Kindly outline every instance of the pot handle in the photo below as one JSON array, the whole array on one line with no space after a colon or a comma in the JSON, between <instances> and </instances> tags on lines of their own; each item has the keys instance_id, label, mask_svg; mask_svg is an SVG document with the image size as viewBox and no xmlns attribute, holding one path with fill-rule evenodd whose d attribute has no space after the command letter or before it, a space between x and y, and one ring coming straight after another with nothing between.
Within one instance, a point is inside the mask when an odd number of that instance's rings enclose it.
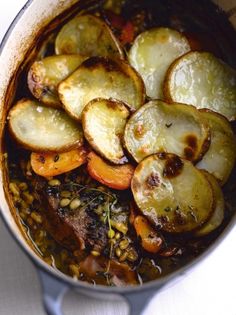
<instances>
[{"instance_id":1,"label":"pot handle","mask_svg":"<svg viewBox=\"0 0 236 315\"><path fill-rule=\"evenodd\" d=\"M56 278L41 270L38 270L38 273L42 288L42 295L44 307L47 315L63 315L62 308L61 310L63 298L65 294L69 289L68 285L62 282L57 280Z\"/></svg>"},{"instance_id":2,"label":"pot handle","mask_svg":"<svg viewBox=\"0 0 236 315\"><path fill-rule=\"evenodd\" d=\"M160 288L156 288L148 291L142 291L138 293L137 292L133 293L129 293L123 296L124 298L127 302L129 306L129 315L144 315L147 307L154 295L159 291L161 287Z\"/></svg>"}]
</instances>

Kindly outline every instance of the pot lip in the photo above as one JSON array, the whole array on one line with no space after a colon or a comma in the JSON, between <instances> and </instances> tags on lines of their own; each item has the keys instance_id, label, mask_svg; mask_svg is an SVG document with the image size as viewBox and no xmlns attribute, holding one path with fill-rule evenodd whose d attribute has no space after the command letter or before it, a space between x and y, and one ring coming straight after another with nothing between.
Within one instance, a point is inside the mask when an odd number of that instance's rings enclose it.
<instances>
[{"instance_id":1,"label":"pot lip","mask_svg":"<svg viewBox=\"0 0 236 315\"><path fill-rule=\"evenodd\" d=\"M125 295L137 293L145 291L155 291L169 284L173 280L185 275L191 271L199 262L204 260L209 254L211 254L227 236L233 228L236 221L236 215L235 213L225 228L217 238L204 252L188 263L174 272L155 280L140 285L124 287L114 287L90 284L86 282L78 280L75 281L70 277L56 269L53 268L44 262L37 254L32 251L26 243L13 229L3 213L2 207L0 204L0 217L13 238L35 266L39 270L43 271L50 276L54 277L66 285L74 288L92 292L113 294L118 295ZM12 32L15 28L19 20L21 19L25 12L35 0L28 0L20 10L11 23L4 36L0 44L0 57Z\"/></svg>"}]
</instances>

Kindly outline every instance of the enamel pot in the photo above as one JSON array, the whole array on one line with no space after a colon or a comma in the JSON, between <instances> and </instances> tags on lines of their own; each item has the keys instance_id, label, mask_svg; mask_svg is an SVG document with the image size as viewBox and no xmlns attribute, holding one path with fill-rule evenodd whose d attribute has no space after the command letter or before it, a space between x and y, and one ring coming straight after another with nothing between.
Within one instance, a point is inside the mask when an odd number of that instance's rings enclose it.
<instances>
[{"instance_id":1,"label":"enamel pot","mask_svg":"<svg viewBox=\"0 0 236 315\"><path fill-rule=\"evenodd\" d=\"M4 145L2 142L0 156L1 161L0 172L0 203L1 207L0 212L5 223L14 238L35 265L38 271L42 286L42 291L45 310L48 315L62 315L61 304L63 296L67 290L73 288L80 294L86 295L107 300L112 299L125 299L129 305L130 315L137 315L145 313L145 308L152 297L160 290L182 277L201 261L225 238L236 221L235 216L214 243L200 256L192 262L178 270L166 276L148 283L146 283L141 286L120 288L116 287L95 286L81 281L76 281L54 269L44 262L36 253L24 237L22 231L20 224L9 197L4 150ZM4 128L8 109L14 96L14 87L20 66L27 57L27 52L33 47L36 40L40 33L47 30L46 25L59 16L59 21L63 11L65 17L68 9L76 7L82 9L88 5L96 4L96 0L29 0L16 17L9 29L2 42L0 50L0 125L0 135L1 143L4 136ZM216 2L221 8L227 12L230 21L236 28L236 0L217 0Z\"/></svg>"}]
</instances>

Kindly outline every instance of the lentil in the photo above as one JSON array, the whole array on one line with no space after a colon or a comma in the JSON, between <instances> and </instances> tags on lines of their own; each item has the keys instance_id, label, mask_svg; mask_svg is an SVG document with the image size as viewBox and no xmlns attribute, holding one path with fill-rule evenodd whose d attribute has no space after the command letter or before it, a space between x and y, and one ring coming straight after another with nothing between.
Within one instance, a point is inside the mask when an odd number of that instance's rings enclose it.
<instances>
[{"instance_id":1,"label":"lentil","mask_svg":"<svg viewBox=\"0 0 236 315\"><path fill-rule=\"evenodd\" d=\"M75 199L71 201L70 205L70 209L72 210L76 210L81 204L81 201L77 198L75 198Z\"/></svg>"},{"instance_id":2,"label":"lentil","mask_svg":"<svg viewBox=\"0 0 236 315\"><path fill-rule=\"evenodd\" d=\"M62 207L66 207L70 204L71 200L67 198L63 198L62 200L61 198L60 205Z\"/></svg>"},{"instance_id":3,"label":"lentil","mask_svg":"<svg viewBox=\"0 0 236 315\"><path fill-rule=\"evenodd\" d=\"M60 186L61 184L61 182L57 179L51 179L50 181L49 179L48 185L51 186Z\"/></svg>"}]
</instances>

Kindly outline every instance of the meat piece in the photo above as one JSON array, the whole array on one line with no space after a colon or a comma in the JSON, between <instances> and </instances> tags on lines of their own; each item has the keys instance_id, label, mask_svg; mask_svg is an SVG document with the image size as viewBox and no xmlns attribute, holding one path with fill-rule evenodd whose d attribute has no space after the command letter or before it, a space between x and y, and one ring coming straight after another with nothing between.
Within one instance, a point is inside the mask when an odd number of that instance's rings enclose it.
<instances>
[{"instance_id":1,"label":"meat piece","mask_svg":"<svg viewBox=\"0 0 236 315\"><path fill-rule=\"evenodd\" d=\"M89 278L95 279L97 275L101 274L108 275L112 284L116 286L120 286L133 285L137 284L137 278L136 274L128 265L124 263L120 263L114 260L109 260L101 256L97 257L90 255L84 259L80 264L80 271Z\"/></svg>"},{"instance_id":2,"label":"meat piece","mask_svg":"<svg viewBox=\"0 0 236 315\"><path fill-rule=\"evenodd\" d=\"M35 190L38 195L38 199L44 210L42 214L45 218L46 228L55 240L64 246L71 250L78 249L85 250L83 249L95 250L101 253L108 243L107 232L107 226L101 222L98 216L93 211L86 208L80 208L76 210L70 210L66 208L61 208L59 194L56 192L52 193L47 191L46 181L38 177L34 184Z\"/></svg>"}]
</instances>

